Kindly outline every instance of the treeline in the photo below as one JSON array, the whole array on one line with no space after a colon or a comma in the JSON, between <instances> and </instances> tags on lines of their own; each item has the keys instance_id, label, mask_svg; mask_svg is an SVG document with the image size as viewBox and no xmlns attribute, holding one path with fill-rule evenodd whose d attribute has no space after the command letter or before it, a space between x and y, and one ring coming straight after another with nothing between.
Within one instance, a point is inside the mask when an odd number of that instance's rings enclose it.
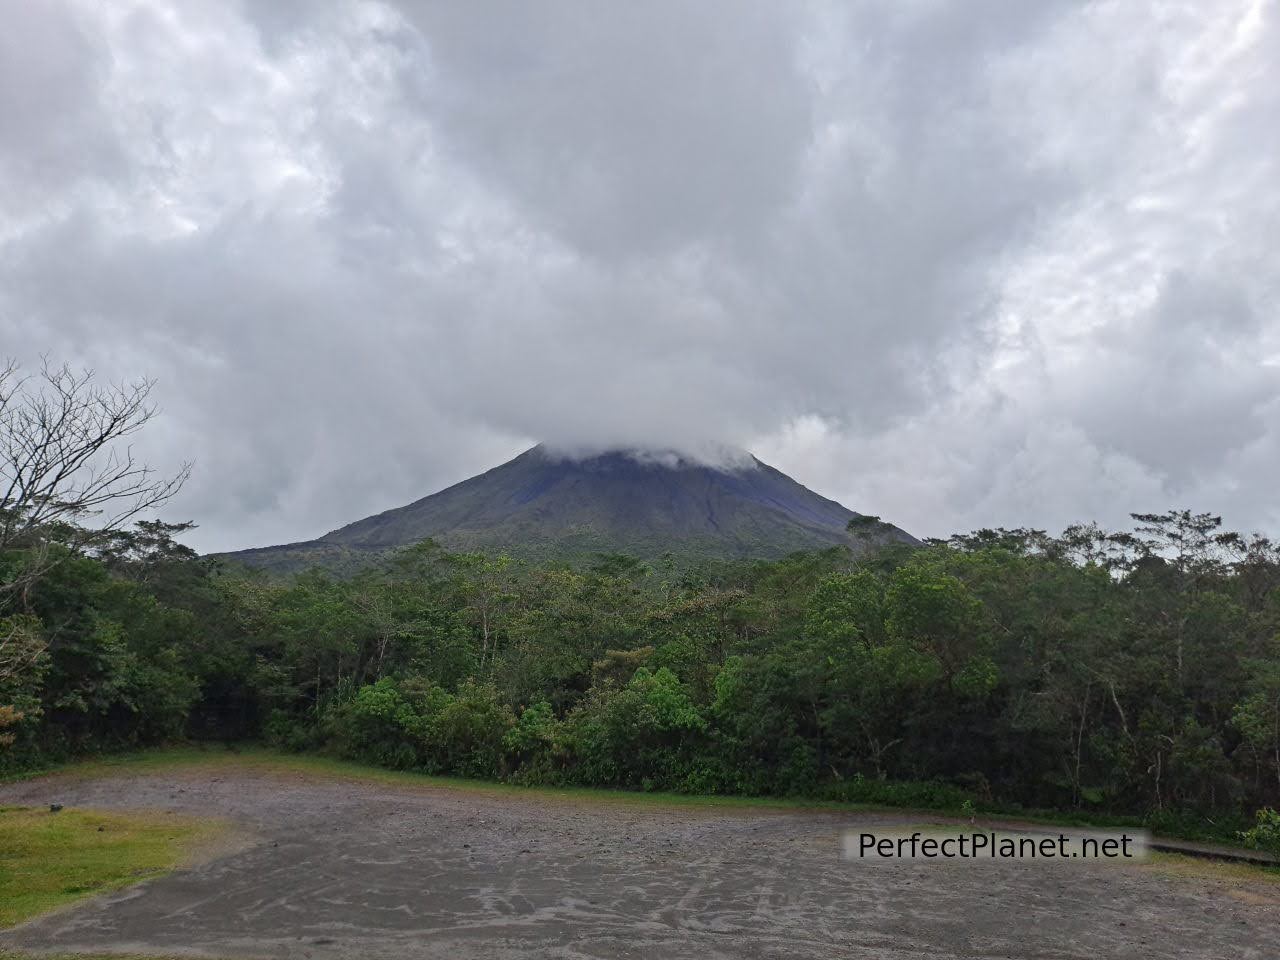
<instances>
[{"instance_id":1,"label":"treeline","mask_svg":"<svg viewBox=\"0 0 1280 960\"><path fill-rule=\"evenodd\" d=\"M0 763L10 769L74 755L180 739L263 740L295 750L325 750L398 768L534 783L954 804L1137 815L1187 833L1196 824L1235 824L1280 799L1280 551L1264 538L1223 533L1215 517L1179 512L1137 517L1135 529L1120 534L1079 526L1055 538L1038 531L987 531L856 560L840 549L777 561L684 568L605 556L589 570L520 565L504 557L449 554L426 542L381 568L344 580L315 571L284 582L203 561L171 539L182 528L149 522L84 550L42 544L39 577L22 576L34 554L21 546L0 554L0 581L24 586L0 593L0 724L7 724Z\"/></svg>"}]
</instances>

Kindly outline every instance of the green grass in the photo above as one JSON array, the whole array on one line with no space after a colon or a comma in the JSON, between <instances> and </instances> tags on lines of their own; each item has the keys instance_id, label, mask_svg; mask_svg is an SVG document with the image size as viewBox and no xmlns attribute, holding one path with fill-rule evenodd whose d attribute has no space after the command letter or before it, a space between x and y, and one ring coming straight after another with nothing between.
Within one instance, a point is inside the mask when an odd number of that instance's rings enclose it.
<instances>
[{"instance_id":1,"label":"green grass","mask_svg":"<svg viewBox=\"0 0 1280 960\"><path fill-rule=\"evenodd\" d=\"M46 911L94 894L111 891L165 872L180 864L197 845L214 837L222 828L217 822L159 814L108 813L69 809L54 813L44 809L5 807L0 808L0 928L8 927Z\"/></svg>"}]
</instances>

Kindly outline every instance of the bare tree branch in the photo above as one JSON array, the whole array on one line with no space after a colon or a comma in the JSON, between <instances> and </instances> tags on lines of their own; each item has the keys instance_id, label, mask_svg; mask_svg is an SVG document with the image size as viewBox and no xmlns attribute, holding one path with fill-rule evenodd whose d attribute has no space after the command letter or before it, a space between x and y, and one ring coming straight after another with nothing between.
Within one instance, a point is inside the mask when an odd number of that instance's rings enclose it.
<instances>
[{"instance_id":1,"label":"bare tree branch","mask_svg":"<svg viewBox=\"0 0 1280 960\"><path fill-rule=\"evenodd\" d=\"M0 551L20 547L33 551L22 575L10 583L0 583L0 593L16 589L39 575L48 563L50 539L80 549L170 499L189 477L191 465L185 463L173 477L159 477L154 469L136 459L132 446L125 443L157 415L150 398L155 381L141 380L130 383L99 384L91 370L76 371L67 365L55 366L46 357L38 375L23 375L14 360L0 364Z\"/></svg>"}]
</instances>

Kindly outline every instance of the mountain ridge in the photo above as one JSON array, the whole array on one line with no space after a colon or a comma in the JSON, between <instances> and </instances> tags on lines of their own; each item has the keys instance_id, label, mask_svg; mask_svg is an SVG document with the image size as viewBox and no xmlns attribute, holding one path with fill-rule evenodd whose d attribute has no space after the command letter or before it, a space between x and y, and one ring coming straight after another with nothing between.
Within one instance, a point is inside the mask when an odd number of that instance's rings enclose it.
<instances>
[{"instance_id":1,"label":"mountain ridge","mask_svg":"<svg viewBox=\"0 0 1280 960\"><path fill-rule=\"evenodd\" d=\"M430 538L449 549L501 551L538 557L625 553L649 560L667 553L722 558L776 557L798 550L847 545L857 552L888 542L917 543L906 531L855 512L812 491L749 453L721 467L665 451L610 450L582 458L558 453L538 445L508 461L430 495L334 529L314 540L218 555L253 566L298 569L310 560L323 565L376 557ZM850 533L847 524L860 516L868 521L861 532Z\"/></svg>"}]
</instances>

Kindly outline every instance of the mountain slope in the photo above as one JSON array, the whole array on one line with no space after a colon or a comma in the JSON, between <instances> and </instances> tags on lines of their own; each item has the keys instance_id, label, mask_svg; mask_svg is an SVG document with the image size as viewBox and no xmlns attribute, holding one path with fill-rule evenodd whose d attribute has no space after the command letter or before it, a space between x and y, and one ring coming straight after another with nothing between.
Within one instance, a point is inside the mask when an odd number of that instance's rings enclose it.
<instances>
[{"instance_id":1,"label":"mountain slope","mask_svg":"<svg viewBox=\"0 0 1280 960\"><path fill-rule=\"evenodd\" d=\"M739 468L715 468L672 456L656 458L625 452L611 452L584 459L563 458L536 447L502 465L411 504L349 524L314 541L222 555L250 565L293 570L313 562L345 566L431 537L450 549L502 550L529 556L579 556L608 551L652 558L668 553L710 557L777 557L792 551L844 544L859 548L890 541L915 542L908 534L888 524L870 523L859 536L848 533L845 526L858 515L835 502L819 496L777 470L749 456Z\"/></svg>"}]
</instances>

